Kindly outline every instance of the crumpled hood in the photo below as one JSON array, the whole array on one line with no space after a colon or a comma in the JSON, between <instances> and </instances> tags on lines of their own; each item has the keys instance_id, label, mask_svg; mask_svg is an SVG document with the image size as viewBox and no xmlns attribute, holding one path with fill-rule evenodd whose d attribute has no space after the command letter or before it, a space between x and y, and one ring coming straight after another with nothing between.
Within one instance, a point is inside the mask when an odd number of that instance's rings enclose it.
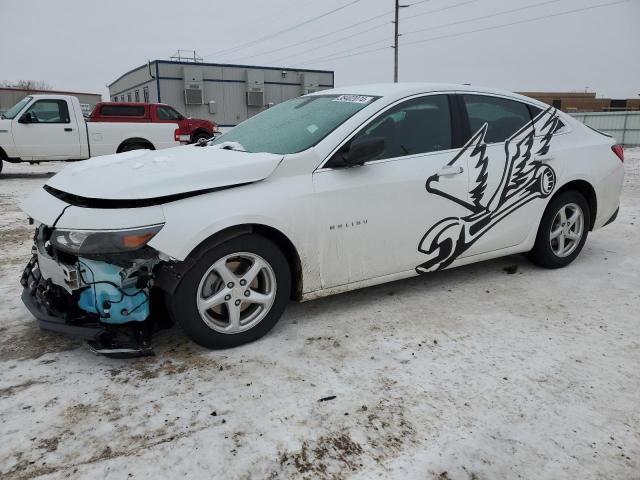
<instances>
[{"instance_id":1,"label":"crumpled hood","mask_svg":"<svg viewBox=\"0 0 640 480\"><path fill-rule=\"evenodd\" d=\"M148 199L259 181L268 177L276 168L282 159L282 155L263 153L250 153L211 147L182 146L158 151L138 150L119 154L97 157L68 166L48 181L47 185L61 191L87 198L122 200Z\"/></svg>"}]
</instances>

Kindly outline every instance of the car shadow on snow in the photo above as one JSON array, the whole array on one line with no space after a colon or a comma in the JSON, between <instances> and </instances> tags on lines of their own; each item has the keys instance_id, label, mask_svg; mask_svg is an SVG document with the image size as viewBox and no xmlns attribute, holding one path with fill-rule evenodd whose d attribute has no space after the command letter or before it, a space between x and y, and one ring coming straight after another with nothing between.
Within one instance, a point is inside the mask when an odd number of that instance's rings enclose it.
<instances>
[{"instance_id":1,"label":"car shadow on snow","mask_svg":"<svg viewBox=\"0 0 640 480\"><path fill-rule=\"evenodd\" d=\"M4 180L21 179L43 179L50 178L58 172L36 172L30 173L24 172L26 173L0 173L0 181Z\"/></svg>"},{"instance_id":2,"label":"car shadow on snow","mask_svg":"<svg viewBox=\"0 0 640 480\"><path fill-rule=\"evenodd\" d=\"M301 303L291 301L283 316L271 332L257 342L280 342L292 332L292 327L296 327L300 321L307 326L328 321L333 324L334 319L374 306L381 301L391 301L395 302L409 300L413 297L434 294L446 289L450 291L466 285L471 276L473 283L490 292L493 288L493 282L496 275L520 275L537 271L542 272L547 271L532 264L523 255L513 255L443 271L387 283ZM160 371L153 368L147 371L152 365L159 364L168 358L186 365L204 362L210 367L210 363L213 359L210 351L189 340L177 325L160 331L153 338L153 346L156 356L135 360L144 369L143 376L156 376ZM14 337L0 349L0 358L37 358L45 354L70 350L78 347L80 343L57 334L39 330L34 321L21 333L20 338ZM252 344L244 346L220 351L223 357L233 351L237 353L251 351ZM307 337L298 339L304 343Z\"/></svg>"}]
</instances>

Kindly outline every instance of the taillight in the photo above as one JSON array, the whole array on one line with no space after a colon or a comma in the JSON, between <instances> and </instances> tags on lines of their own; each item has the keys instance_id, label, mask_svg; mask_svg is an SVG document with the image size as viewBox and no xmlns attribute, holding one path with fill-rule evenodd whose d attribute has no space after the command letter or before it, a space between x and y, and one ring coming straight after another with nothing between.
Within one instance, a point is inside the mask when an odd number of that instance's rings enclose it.
<instances>
[{"instance_id":1,"label":"taillight","mask_svg":"<svg viewBox=\"0 0 640 480\"><path fill-rule=\"evenodd\" d=\"M624 152L623 147L617 144L611 147L612 150L620 160L622 162L624 162Z\"/></svg>"},{"instance_id":2,"label":"taillight","mask_svg":"<svg viewBox=\"0 0 640 480\"><path fill-rule=\"evenodd\" d=\"M174 132L174 139L176 142L180 142L180 129L176 129Z\"/></svg>"}]
</instances>

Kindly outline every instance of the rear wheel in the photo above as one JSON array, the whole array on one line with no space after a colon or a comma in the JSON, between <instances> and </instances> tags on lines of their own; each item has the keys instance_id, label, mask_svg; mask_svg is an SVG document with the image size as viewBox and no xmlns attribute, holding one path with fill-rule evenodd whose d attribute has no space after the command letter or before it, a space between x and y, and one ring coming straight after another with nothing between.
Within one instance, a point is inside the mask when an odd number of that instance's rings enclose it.
<instances>
[{"instance_id":1,"label":"rear wheel","mask_svg":"<svg viewBox=\"0 0 640 480\"><path fill-rule=\"evenodd\" d=\"M0 174L2 171L3 167L3 163L4 163L2 159L0 157Z\"/></svg>"},{"instance_id":2,"label":"rear wheel","mask_svg":"<svg viewBox=\"0 0 640 480\"><path fill-rule=\"evenodd\" d=\"M194 134L192 138L192 143L198 143L199 140L204 139L208 139L212 138L213 135L210 134L206 132L201 131Z\"/></svg>"},{"instance_id":3,"label":"rear wheel","mask_svg":"<svg viewBox=\"0 0 640 480\"><path fill-rule=\"evenodd\" d=\"M136 150L146 149L150 149L150 146L146 144L140 143L129 143L131 144L126 144L120 149L120 153Z\"/></svg>"},{"instance_id":4,"label":"rear wheel","mask_svg":"<svg viewBox=\"0 0 640 480\"><path fill-rule=\"evenodd\" d=\"M578 256L586 241L590 223L590 210L587 202L581 194L575 191L567 191L554 198L549 204L542 218L533 250L529 254L530 259L535 263L546 268L558 268L566 266Z\"/></svg>"},{"instance_id":5,"label":"rear wheel","mask_svg":"<svg viewBox=\"0 0 640 480\"><path fill-rule=\"evenodd\" d=\"M169 302L173 317L191 339L204 347L215 349L235 347L255 340L263 336L277 323L287 304L291 288L291 274L286 258L276 245L266 238L256 235L245 235L213 247L198 259L196 266L187 272Z\"/></svg>"}]
</instances>

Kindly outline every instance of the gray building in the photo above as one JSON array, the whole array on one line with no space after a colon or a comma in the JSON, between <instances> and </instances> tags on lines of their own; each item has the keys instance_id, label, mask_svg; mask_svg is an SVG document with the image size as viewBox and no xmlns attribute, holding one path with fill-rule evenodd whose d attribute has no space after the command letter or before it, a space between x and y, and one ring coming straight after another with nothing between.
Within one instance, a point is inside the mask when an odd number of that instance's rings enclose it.
<instances>
[{"instance_id":1,"label":"gray building","mask_svg":"<svg viewBox=\"0 0 640 480\"><path fill-rule=\"evenodd\" d=\"M82 107L84 113L88 115L96 104L102 101L102 94L51 90L26 89L7 87L0 87L0 114L5 112L25 97L34 94L51 94L70 95L78 98Z\"/></svg>"},{"instance_id":2,"label":"gray building","mask_svg":"<svg viewBox=\"0 0 640 480\"><path fill-rule=\"evenodd\" d=\"M330 71L237 65L161 60L154 60L122 75L108 86L112 102L155 102L169 104L188 117L209 119L215 122L221 127L232 127L270 106L301 95L334 87L334 72Z\"/></svg>"}]
</instances>

